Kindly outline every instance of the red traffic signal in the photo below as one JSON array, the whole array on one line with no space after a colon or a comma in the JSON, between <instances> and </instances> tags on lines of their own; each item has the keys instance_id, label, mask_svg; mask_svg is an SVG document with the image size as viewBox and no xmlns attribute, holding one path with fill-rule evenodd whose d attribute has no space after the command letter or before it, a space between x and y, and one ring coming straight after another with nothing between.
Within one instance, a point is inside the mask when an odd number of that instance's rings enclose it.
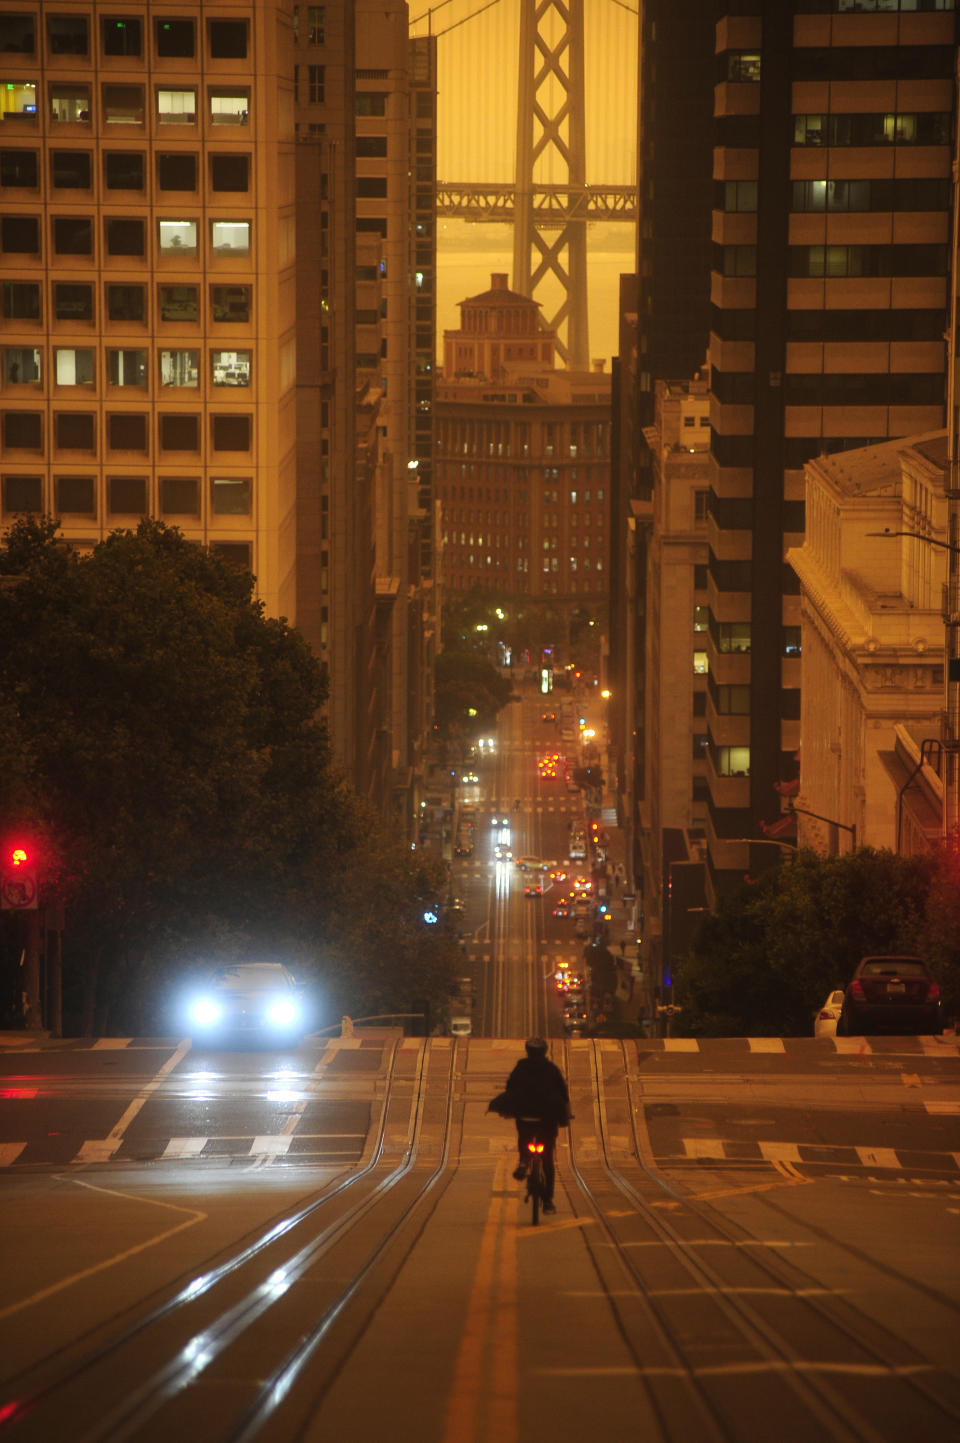
<instances>
[{"instance_id":1,"label":"red traffic signal","mask_svg":"<svg viewBox=\"0 0 960 1443\"><path fill-rule=\"evenodd\" d=\"M31 847L20 843L6 845L0 854L0 907L5 910L36 910L38 906L38 879Z\"/></svg>"}]
</instances>

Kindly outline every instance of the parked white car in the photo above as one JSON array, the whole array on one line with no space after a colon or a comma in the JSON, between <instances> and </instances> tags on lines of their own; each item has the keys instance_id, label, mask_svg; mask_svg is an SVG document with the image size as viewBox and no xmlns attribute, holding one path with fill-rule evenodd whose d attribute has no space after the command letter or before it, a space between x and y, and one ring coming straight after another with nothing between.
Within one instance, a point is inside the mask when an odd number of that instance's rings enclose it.
<instances>
[{"instance_id":1,"label":"parked white car","mask_svg":"<svg viewBox=\"0 0 960 1443\"><path fill-rule=\"evenodd\" d=\"M828 995L823 1005L814 1016L814 1036L836 1036L838 1023L844 1000L844 989L833 989Z\"/></svg>"}]
</instances>

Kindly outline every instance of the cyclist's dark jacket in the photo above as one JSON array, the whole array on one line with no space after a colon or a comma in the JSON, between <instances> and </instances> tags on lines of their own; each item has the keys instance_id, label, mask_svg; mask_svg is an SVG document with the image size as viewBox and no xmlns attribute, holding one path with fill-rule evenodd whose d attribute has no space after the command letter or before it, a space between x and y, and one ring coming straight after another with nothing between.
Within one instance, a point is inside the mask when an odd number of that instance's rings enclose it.
<instances>
[{"instance_id":1,"label":"cyclist's dark jacket","mask_svg":"<svg viewBox=\"0 0 960 1443\"><path fill-rule=\"evenodd\" d=\"M538 1118L554 1126L563 1126L569 1119L570 1111L567 1085L560 1069L546 1057L524 1057L516 1064L507 1081L506 1093L518 1116Z\"/></svg>"}]
</instances>

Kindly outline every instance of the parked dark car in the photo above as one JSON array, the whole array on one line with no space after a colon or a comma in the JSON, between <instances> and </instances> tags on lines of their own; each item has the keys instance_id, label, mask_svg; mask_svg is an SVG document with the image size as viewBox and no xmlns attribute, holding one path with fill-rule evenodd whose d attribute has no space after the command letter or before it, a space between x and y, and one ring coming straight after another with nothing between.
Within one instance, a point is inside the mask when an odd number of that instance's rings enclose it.
<instances>
[{"instance_id":1,"label":"parked dark car","mask_svg":"<svg viewBox=\"0 0 960 1443\"><path fill-rule=\"evenodd\" d=\"M923 960L919 957L874 955L862 958L846 990L837 1030L839 1035L867 1035L877 1033L894 1033L924 1035L942 1031L940 989Z\"/></svg>"}]
</instances>

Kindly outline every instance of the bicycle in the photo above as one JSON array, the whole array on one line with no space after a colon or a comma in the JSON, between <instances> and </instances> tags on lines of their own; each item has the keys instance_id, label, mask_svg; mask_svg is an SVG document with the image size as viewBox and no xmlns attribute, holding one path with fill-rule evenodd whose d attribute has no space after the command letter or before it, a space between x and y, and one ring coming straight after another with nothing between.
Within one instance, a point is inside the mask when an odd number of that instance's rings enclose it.
<instances>
[{"instance_id":1,"label":"bicycle","mask_svg":"<svg viewBox=\"0 0 960 1443\"><path fill-rule=\"evenodd\" d=\"M529 1164L526 1178L527 1188L525 1200L531 1202L532 1218L532 1226L538 1225L541 1210L550 1202L544 1169L544 1155L547 1150L552 1149L552 1140L536 1133L527 1138L526 1146L529 1157ZM518 1118L520 1122L534 1124L540 1123L542 1119Z\"/></svg>"}]
</instances>

